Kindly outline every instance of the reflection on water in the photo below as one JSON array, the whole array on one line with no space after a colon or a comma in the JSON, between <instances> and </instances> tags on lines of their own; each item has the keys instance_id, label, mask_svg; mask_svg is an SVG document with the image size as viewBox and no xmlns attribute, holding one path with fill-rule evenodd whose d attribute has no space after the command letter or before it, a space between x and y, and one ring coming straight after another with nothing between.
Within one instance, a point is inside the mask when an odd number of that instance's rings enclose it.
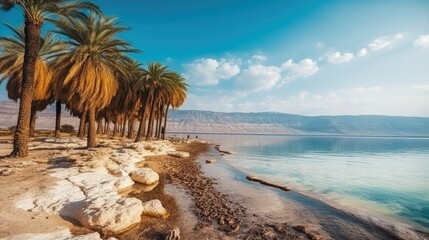
<instances>
[{"instance_id":1,"label":"reflection on water","mask_svg":"<svg viewBox=\"0 0 429 240\"><path fill-rule=\"evenodd\" d=\"M368 210L390 215L425 229L429 229L429 139L421 138L375 138L353 137L318 137L250 135L202 135L198 138L209 139L222 145L225 150L234 151L234 155L224 155L225 160L235 167L246 172L260 175L270 179L285 183L297 190L350 207L360 210Z\"/></svg>"}]
</instances>

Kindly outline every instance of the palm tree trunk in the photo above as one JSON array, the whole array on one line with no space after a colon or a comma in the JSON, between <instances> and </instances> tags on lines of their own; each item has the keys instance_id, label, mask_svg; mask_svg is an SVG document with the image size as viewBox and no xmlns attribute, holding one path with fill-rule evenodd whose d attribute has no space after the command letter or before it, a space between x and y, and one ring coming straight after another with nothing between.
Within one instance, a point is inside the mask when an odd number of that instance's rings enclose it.
<instances>
[{"instance_id":1,"label":"palm tree trunk","mask_svg":"<svg viewBox=\"0 0 429 240\"><path fill-rule=\"evenodd\" d=\"M134 117L129 117L128 122L128 133L127 138L131 139L133 137L134 131L134 125L135 121Z\"/></svg>"},{"instance_id":2,"label":"palm tree trunk","mask_svg":"<svg viewBox=\"0 0 429 240\"><path fill-rule=\"evenodd\" d=\"M30 137L34 137L35 135L35 131L36 115L36 109L34 105L34 103L33 103L31 108L30 121Z\"/></svg>"},{"instance_id":3,"label":"palm tree trunk","mask_svg":"<svg viewBox=\"0 0 429 240\"><path fill-rule=\"evenodd\" d=\"M145 114L148 101L151 98L150 93L143 95L142 108L140 115L140 122L138 132L136 137L135 142L140 142L145 134L146 120Z\"/></svg>"},{"instance_id":4,"label":"palm tree trunk","mask_svg":"<svg viewBox=\"0 0 429 240\"><path fill-rule=\"evenodd\" d=\"M87 147L90 148L95 148L97 144L96 139L96 125L95 127L96 117L95 108L91 108L87 111L89 112L89 117L88 121L89 123L87 141Z\"/></svg>"},{"instance_id":5,"label":"palm tree trunk","mask_svg":"<svg viewBox=\"0 0 429 240\"><path fill-rule=\"evenodd\" d=\"M108 134L109 128L109 122L106 116L105 120L104 133L107 134Z\"/></svg>"},{"instance_id":6,"label":"palm tree trunk","mask_svg":"<svg viewBox=\"0 0 429 240\"><path fill-rule=\"evenodd\" d=\"M157 123L158 124L157 127L157 139L160 139L162 134L162 126L164 114L164 105L161 105L158 111L159 111L159 117Z\"/></svg>"},{"instance_id":7,"label":"palm tree trunk","mask_svg":"<svg viewBox=\"0 0 429 240\"><path fill-rule=\"evenodd\" d=\"M148 129L146 137L146 141L147 140L152 137L153 129L154 116L156 100L157 100L158 92L159 91L155 90L153 98L151 104L151 109L149 117L149 122Z\"/></svg>"},{"instance_id":8,"label":"palm tree trunk","mask_svg":"<svg viewBox=\"0 0 429 240\"><path fill-rule=\"evenodd\" d=\"M116 136L118 132L119 117L118 113L115 117L114 127L113 131L113 135L114 137Z\"/></svg>"},{"instance_id":9,"label":"palm tree trunk","mask_svg":"<svg viewBox=\"0 0 429 240\"><path fill-rule=\"evenodd\" d=\"M136 142L140 142L145 134L146 123L145 110L142 110L142 112L140 118L140 122L139 127L135 141Z\"/></svg>"},{"instance_id":10,"label":"palm tree trunk","mask_svg":"<svg viewBox=\"0 0 429 240\"><path fill-rule=\"evenodd\" d=\"M169 105L169 103L168 101L165 111L164 122L163 126L164 124L162 132L162 140L165 140L166 128L167 124L166 126L167 122L168 114Z\"/></svg>"},{"instance_id":11,"label":"palm tree trunk","mask_svg":"<svg viewBox=\"0 0 429 240\"><path fill-rule=\"evenodd\" d=\"M61 121L61 101L57 100L56 103L56 118L55 133L55 137L58 138L60 137Z\"/></svg>"},{"instance_id":12,"label":"palm tree trunk","mask_svg":"<svg viewBox=\"0 0 429 240\"><path fill-rule=\"evenodd\" d=\"M121 136L122 138L125 137L126 124L128 116L126 115L124 115L122 127L122 131Z\"/></svg>"},{"instance_id":13,"label":"palm tree trunk","mask_svg":"<svg viewBox=\"0 0 429 240\"><path fill-rule=\"evenodd\" d=\"M35 83L34 79L35 73L35 66L38 54L41 25L31 22L26 15L25 26L25 49L23 67L22 87L21 91L19 111L14 139L13 150L11 153L11 157L23 157L28 156L28 146L30 122L31 108L32 100L33 102Z\"/></svg>"},{"instance_id":14,"label":"palm tree trunk","mask_svg":"<svg viewBox=\"0 0 429 240\"><path fill-rule=\"evenodd\" d=\"M104 118L99 118L98 122L97 123L97 134L102 134L103 132L103 128L102 119Z\"/></svg>"},{"instance_id":15,"label":"palm tree trunk","mask_svg":"<svg viewBox=\"0 0 429 240\"><path fill-rule=\"evenodd\" d=\"M86 126L87 111L83 111L81 115L77 137L81 137L81 138L85 136Z\"/></svg>"}]
</instances>

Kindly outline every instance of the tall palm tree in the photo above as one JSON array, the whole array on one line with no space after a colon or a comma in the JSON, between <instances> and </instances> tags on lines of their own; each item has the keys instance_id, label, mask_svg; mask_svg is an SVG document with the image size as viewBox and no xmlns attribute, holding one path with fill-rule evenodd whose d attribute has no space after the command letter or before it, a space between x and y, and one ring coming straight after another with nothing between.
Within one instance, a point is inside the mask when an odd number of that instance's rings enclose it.
<instances>
[{"instance_id":1,"label":"tall palm tree","mask_svg":"<svg viewBox=\"0 0 429 240\"><path fill-rule=\"evenodd\" d=\"M97 112L109 105L118 88L117 75L126 75L127 70L124 63L130 60L123 54L129 52L138 52L126 42L117 38L117 34L128 29L126 28L117 26L117 19L93 13L77 21L70 18L62 18L55 22L59 29L55 31L69 38L68 42L72 47L71 51L61 55L56 62L55 75L59 79L55 93L58 99L66 103L73 109L75 109L82 113L87 112L89 125L88 130L87 145L89 148L96 147L96 129L95 124Z\"/></svg>"},{"instance_id":2,"label":"tall palm tree","mask_svg":"<svg viewBox=\"0 0 429 240\"><path fill-rule=\"evenodd\" d=\"M185 78L180 74L172 71L170 79L171 79L173 83L173 86L168 93L165 104L165 112L162 112L162 116L164 117L163 130L158 132L162 133L161 134L161 138L165 140L165 134L167 125L168 111L170 106L174 107L172 108L177 108L181 106L184 102L187 96L187 93L188 85L185 81ZM162 120L161 118L160 121Z\"/></svg>"},{"instance_id":3,"label":"tall palm tree","mask_svg":"<svg viewBox=\"0 0 429 240\"><path fill-rule=\"evenodd\" d=\"M82 1L58 0L0 0L0 9L7 11L15 7L19 8L23 12L25 23L25 50L23 63L22 86L20 101L19 112L17 122L17 129L14 136L14 146L11 157L23 157L28 155L28 145L30 121L31 107L34 94L35 83L34 79L36 68L36 63L38 54L40 34L44 21L49 20L56 16L60 15L72 17L82 17L81 9L89 9L99 12L98 8L94 3Z\"/></svg>"},{"instance_id":4,"label":"tall palm tree","mask_svg":"<svg viewBox=\"0 0 429 240\"><path fill-rule=\"evenodd\" d=\"M35 117L36 111L43 111L52 100L52 88L53 74L50 64L60 52L64 52L68 45L61 41L55 40L52 33L48 32L44 38L40 38L36 61L35 84L34 95L31 108L30 126L30 135L33 135L34 131ZM5 80L8 81L7 85L8 97L16 102L20 98L22 86L22 70L24 62L25 44L25 38L24 27L13 27L7 24L5 25L14 33L13 37L0 37L0 73L4 77L0 77L0 83Z\"/></svg>"}]
</instances>

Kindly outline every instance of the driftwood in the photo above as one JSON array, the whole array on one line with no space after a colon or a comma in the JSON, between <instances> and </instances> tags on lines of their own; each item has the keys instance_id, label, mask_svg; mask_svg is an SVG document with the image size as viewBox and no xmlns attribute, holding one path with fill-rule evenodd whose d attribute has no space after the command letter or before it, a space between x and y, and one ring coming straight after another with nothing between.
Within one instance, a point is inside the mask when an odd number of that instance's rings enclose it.
<instances>
[{"instance_id":1,"label":"driftwood","mask_svg":"<svg viewBox=\"0 0 429 240\"><path fill-rule=\"evenodd\" d=\"M231 152L223 150L220 149L221 146L220 145L216 145L215 148L218 152L225 154L230 154L228 155L233 154Z\"/></svg>"},{"instance_id":2,"label":"driftwood","mask_svg":"<svg viewBox=\"0 0 429 240\"><path fill-rule=\"evenodd\" d=\"M250 181L253 181L261 183L261 184L273 187L286 191L290 191L290 190L287 186L279 184L262 179L259 178L255 176L247 176L246 179Z\"/></svg>"},{"instance_id":3,"label":"driftwood","mask_svg":"<svg viewBox=\"0 0 429 240\"><path fill-rule=\"evenodd\" d=\"M166 240L180 240L180 232L179 228L175 227L175 228L169 231L165 239Z\"/></svg>"}]
</instances>

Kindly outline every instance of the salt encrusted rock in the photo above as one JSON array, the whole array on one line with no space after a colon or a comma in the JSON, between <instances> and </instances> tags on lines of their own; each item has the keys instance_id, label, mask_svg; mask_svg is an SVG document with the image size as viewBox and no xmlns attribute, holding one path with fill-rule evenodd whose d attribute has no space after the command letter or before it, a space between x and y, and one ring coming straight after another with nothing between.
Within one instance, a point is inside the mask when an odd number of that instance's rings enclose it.
<instances>
[{"instance_id":1,"label":"salt encrusted rock","mask_svg":"<svg viewBox=\"0 0 429 240\"><path fill-rule=\"evenodd\" d=\"M182 158L190 157L190 154L188 152L178 151L171 151L173 152L168 152L168 155L171 156L175 157Z\"/></svg>"},{"instance_id":2,"label":"salt encrusted rock","mask_svg":"<svg viewBox=\"0 0 429 240\"><path fill-rule=\"evenodd\" d=\"M132 180L136 182L144 184L149 185L153 184L159 181L159 176L156 172L149 168L140 168L140 169L133 171L130 175Z\"/></svg>"},{"instance_id":3,"label":"salt encrusted rock","mask_svg":"<svg viewBox=\"0 0 429 240\"><path fill-rule=\"evenodd\" d=\"M128 229L141 221L141 215L143 210L143 206L141 201L135 198L130 198L120 197L117 195L109 195L111 196L101 197L93 199L86 199L83 203L81 207L76 209L74 219L78 220L84 227L102 231L106 233L120 233Z\"/></svg>"},{"instance_id":4,"label":"salt encrusted rock","mask_svg":"<svg viewBox=\"0 0 429 240\"><path fill-rule=\"evenodd\" d=\"M206 160L206 163L211 164L217 163L216 162L216 160L214 159L210 159Z\"/></svg>"},{"instance_id":5,"label":"salt encrusted rock","mask_svg":"<svg viewBox=\"0 0 429 240\"><path fill-rule=\"evenodd\" d=\"M49 239L62 240L103 240L100 237L99 233L96 232L83 235L72 235L68 229L66 229L59 231L55 232L43 233L28 233L11 236L10 236L4 239L9 240L45 240Z\"/></svg>"},{"instance_id":6,"label":"salt encrusted rock","mask_svg":"<svg viewBox=\"0 0 429 240\"><path fill-rule=\"evenodd\" d=\"M118 191L121 191L131 187L134 183L134 181L127 175L123 175L125 176L120 177L114 184Z\"/></svg>"},{"instance_id":7,"label":"salt encrusted rock","mask_svg":"<svg viewBox=\"0 0 429 240\"><path fill-rule=\"evenodd\" d=\"M168 214L167 210L163 207L161 202L157 199L153 200L143 203L143 209L142 214L144 215L156 217L167 217L168 215Z\"/></svg>"}]
</instances>

